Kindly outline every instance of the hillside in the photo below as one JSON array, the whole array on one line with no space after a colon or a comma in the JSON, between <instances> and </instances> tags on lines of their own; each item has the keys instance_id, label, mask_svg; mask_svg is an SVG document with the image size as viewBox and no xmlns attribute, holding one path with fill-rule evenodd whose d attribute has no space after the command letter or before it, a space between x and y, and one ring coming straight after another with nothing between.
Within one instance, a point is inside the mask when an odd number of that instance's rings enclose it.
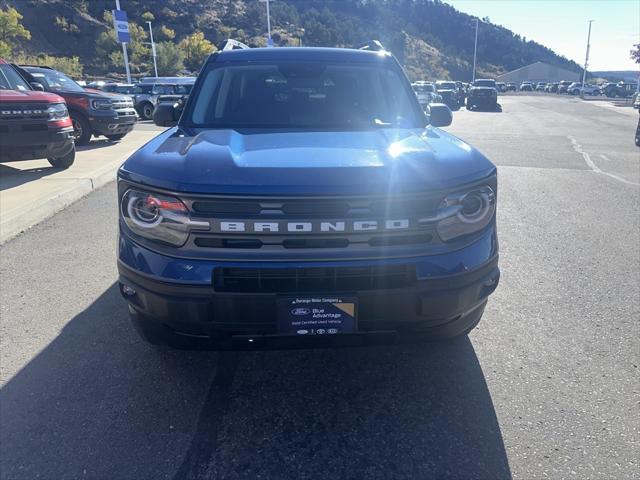
<instances>
[{"instance_id":1,"label":"hillside","mask_svg":"<svg viewBox=\"0 0 640 480\"><path fill-rule=\"evenodd\" d=\"M380 39L404 65L412 79L427 78L441 78L470 79L472 67L475 19L438 0L277 0L271 7L274 40L278 45L353 46L369 39ZM30 54L43 53L66 56L79 56L86 72L94 75L109 73L104 61L96 57L95 43L101 33L111 28L103 13L115 7L113 0L0 0L0 6L13 6L24 16L23 23L31 31L32 39L17 44L17 50ZM126 10L130 21L146 27L140 16L145 12L153 13L155 27L164 26L175 31L175 42L199 29L205 37L217 45L230 37L252 44L264 44L266 17L264 4L250 0L121 0L122 8ZM505 28L489 23L481 23L478 48L478 68L480 76L493 76L539 60L577 71L579 66L539 44L525 39Z\"/></svg>"}]
</instances>

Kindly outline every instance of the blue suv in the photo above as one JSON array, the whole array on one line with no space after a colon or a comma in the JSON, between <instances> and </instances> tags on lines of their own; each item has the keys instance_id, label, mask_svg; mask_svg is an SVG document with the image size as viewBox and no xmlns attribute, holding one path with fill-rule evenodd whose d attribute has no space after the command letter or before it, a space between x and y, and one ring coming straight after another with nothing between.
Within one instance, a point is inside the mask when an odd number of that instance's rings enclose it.
<instances>
[{"instance_id":1,"label":"blue suv","mask_svg":"<svg viewBox=\"0 0 640 480\"><path fill-rule=\"evenodd\" d=\"M497 287L499 279L496 216L497 177L495 165L467 143L437 128L451 124L452 114L447 105L435 104L423 111L400 65L392 55L381 49L264 48L220 51L209 56L185 105L161 104L153 116L158 124L171 127L134 153L118 171L119 221L118 265L120 290L128 305L134 327L147 342L183 348L277 348L443 339L466 334L479 323L489 296Z\"/></svg>"}]
</instances>

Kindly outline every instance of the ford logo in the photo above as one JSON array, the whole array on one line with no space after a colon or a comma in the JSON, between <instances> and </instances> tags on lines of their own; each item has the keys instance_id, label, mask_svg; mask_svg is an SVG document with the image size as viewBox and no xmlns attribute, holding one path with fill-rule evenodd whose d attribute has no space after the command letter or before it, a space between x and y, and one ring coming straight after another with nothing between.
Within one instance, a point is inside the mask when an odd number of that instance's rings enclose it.
<instances>
[{"instance_id":1,"label":"ford logo","mask_svg":"<svg viewBox=\"0 0 640 480\"><path fill-rule=\"evenodd\" d=\"M293 315L300 316L308 315L310 312L310 310L306 308L296 308L292 310L291 311L291 312Z\"/></svg>"}]
</instances>

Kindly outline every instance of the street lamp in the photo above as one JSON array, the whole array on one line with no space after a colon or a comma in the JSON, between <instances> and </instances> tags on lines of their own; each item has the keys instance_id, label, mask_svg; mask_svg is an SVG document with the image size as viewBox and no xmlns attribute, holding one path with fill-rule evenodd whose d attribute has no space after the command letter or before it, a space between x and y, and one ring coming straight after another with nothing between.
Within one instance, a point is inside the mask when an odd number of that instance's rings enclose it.
<instances>
[{"instance_id":1,"label":"street lamp","mask_svg":"<svg viewBox=\"0 0 640 480\"><path fill-rule=\"evenodd\" d=\"M581 93L580 94L581 98L584 98L584 91L586 80L590 48L590 42L591 26L594 20L589 20L588 37L587 41L586 54L583 73L581 89Z\"/></svg>"},{"instance_id":2,"label":"street lamp","mask_svg":"<svg viewBox=\"0 0 640 480\"><path fill-rule=\"evenodd\" d=\"M128 54L127 49L126 42L120 42L122 43L123 55L124 62L127 79L127 83L131 84L131 77L128 58ZM115 0L116 8L116 10L120 10L120 0Z\"/></svg>"},{"instance_id":3,"label":"street lamp","mask_svg":"<svg viewBox=\"0 0 640 480\"><path fill-rule=\"evenodd\" d=\"M158 77L158 73L156 59L156 50L154 41L153 36L151 20L146 22L147 23L149 27L150 41L152 52L153 63L155 75L156 79Z\"/></svg>"},{"instance_id":4,"label":"street lamp","mask_svg":"<svg viewBox=\"0 0 640 480\"><path fill-rule=\"evenodd\" d=\"M472 82L475 81L476 70L476 66L477 50L478 36L479 20L480 19L476 18L475 35L474 52L473 67L472 78Z\"/></svg>"},{"instance_id":5,"label":"street lamp","mask_svg":"<svg viewBox=\"0 0 640 480\"><path fill-rule=\"evenodd\" d=\"M268 35L267 42L267 46L269 47L273 47L273 41L271 36L271 32L270 11L270 1L273 1L271 0L259 0L260 2L265 3L266 3L267 23Z\"/></svg>"}]
</instances>

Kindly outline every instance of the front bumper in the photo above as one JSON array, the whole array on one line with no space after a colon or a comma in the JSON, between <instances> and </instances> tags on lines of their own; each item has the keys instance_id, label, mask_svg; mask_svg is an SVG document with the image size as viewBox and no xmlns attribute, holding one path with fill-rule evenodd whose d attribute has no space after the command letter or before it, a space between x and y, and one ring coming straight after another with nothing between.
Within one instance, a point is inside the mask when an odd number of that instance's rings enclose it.
<instances>
[{"instance_id":1,"label":"front bumper","mask_svg":"<svg viewBox=\"0 0 640 480\"><path fill-rule=\"evenodd\" d=\"M0 134L0 158L3 161L12 161L51 158L61 157L67 154L73 150L74 146L73 127L53 128L25 129L23 125L3 125Z\"/></svg>"},{"instance_id":2,"label":"front bumper","mask_svg":"<svg viewBox=\"0 0 640 480\"><path fill-rule=\"evenodd\" d=\"M496 233L492 232L462 250L443 255L385 261L333 262L312 267L333 267L337 266L405 264L415 268L415 281L400 288L387 288L347 291L315 292L358 298L358 333L337 336L330 339L284 337L277 335L277 298L293 296L308 297L310 292L247 293L216 291L214 277L217 268L229 265L218 262L203 264L167 258L144 249L125 236L120 236L119 280L121 293L128 302L134 321L152 322L165 331L165 336L178 340L202 342L207 348L248 348L263 345L282 347L291 344L298 347L307 344L348 344L371 343L371 339L415 339L436 329L445 331L447 337L466 332L475 326L481 315L488 296L497 288L499 276ZM291 264L258 264L253 262L242 265L249 268L291 268ZM311 268L310 264L295 263L296 268Z\"/></svg>"},{"instance_id":3,"label":"front bumper","mask_svg":"<svg viewBox=\"0 0 640 480\"><path fill-rule=\"evenodd\" d=\"M467 99L467 104L477 106L497 106L497 97L491 96L469 96Z\"/></svg>"},{"instance_id":4,"label":"front bumper","mask_svg":"<svg viewBox=\"0 0 640 480\"><path fill-rule=\"evenodd\" d=\"M132 108L130 113L125 115L114 114L112 111L104 115L100 114L94 114L89 117L89 119L92 129L92 133L95 135L123 135L132 131L137 121L137 115L134 109Z\"/></svg>"}]
</instances>

